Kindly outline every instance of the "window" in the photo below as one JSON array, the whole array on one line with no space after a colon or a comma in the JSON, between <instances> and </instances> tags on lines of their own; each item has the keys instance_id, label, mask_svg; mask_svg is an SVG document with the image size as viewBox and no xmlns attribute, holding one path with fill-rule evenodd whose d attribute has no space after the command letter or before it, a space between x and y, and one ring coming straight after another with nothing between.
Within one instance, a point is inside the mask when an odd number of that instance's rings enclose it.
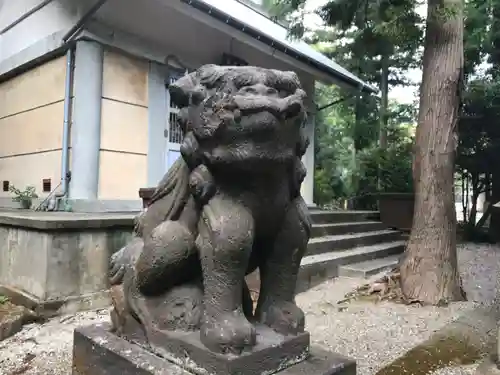
<instances>
[{"instance_id":1,"label":"window","mask_svg":"<svg viewBox=\"0 0 500 375\"><path fill-rule=\"evenodd\" d=\"M174 105L169 95L168 122L168 141L171 143L181 144L183 140L183 134L182 130L178 121L179 117L179 108ZM177 74L170 77L169 83L175 82L181 75Z\"/></svg>"},{"instance_id":2,"label":"window","mask_svg":"<svg viewBox=\"0 0 500 375\"><path fill-rule=\"evenodd\" d=\"M4 180L3 183L3 190L4 192L8 192L9 190L10 184L8 180Z\"/></svg>"},{"instance_id":3,"label":"window","mask_svg":"<svg viewBox=\"0 0 500 375\"><path fill-rule=\"evenodd\" d=\"M51 192L51 179L43 179L42 182L42 191L45 192Z\"/></svg>"}]
</instances>

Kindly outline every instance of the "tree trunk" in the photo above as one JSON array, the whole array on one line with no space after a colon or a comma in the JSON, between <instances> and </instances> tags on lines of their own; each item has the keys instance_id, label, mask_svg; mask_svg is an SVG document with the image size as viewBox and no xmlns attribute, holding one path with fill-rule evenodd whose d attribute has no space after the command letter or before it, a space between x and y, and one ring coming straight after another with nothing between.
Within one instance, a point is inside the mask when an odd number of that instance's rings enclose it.
<instances>
[{"instance_id":1,"label":"tree trunk","mask_svg":"<svg viewBox=\"0 0 500 375\"><path fill-rule=\"evenodd\" d=\"M479 194L480 193L474 193L471 200L472 204L468 219L465 221L464 219L465 225L465 231L466 239L469 240L473 240L477 235L476 231L477 211L477 202Z\"/></svg>"},{"instance_id":2,"label":"tree trunk","mask_svg":"<svg viewBox=\"0 0 500 375\"><path fill-rule=\"evenodd\" d=\"M490 239L496 242L500 242L500 233L498 233L500 229L500 210L494 208L491 212L490 222L489 229L489 233ZM498 171L494 170L492 174L492 184L491 199L490 199L492 206L500 201L500 174Z\"/></svg>"},{"instance_id":3,"label":"tree trunk","mask_svg":"<svg viewBox=\"0 0 500 375\"><path fill-rule=\"evenodd\" d=\"M490 216L493 209L493 206L490 202L487 206L487 208L484 212L482 216L476 225L477 229L481 229L484 225Z\"/></svg>"},{"instance_id":4,"label":"tree trunk","mask_svg":"<svg viewBox=\"0 0 500 375\"><path fill-rule=\"evenodd\" d=\"M426 304L436 305L442 302L464 300L465 296L462 290L457 265L456 240L456 213L453 194L454 176L454 161L456 142L455 134L460 100L460 85L463 69L463 35L462 0L429 0L423 63L423 75L420 96L420 105L414 157L414 171L416 194L413 225L409 241L401 267L401 284L403 293L408 299ZM454 11L448 12L448 7Z\"/></svg>"},{"instance_id":5,"label":"tree trunk","mask_svg":"<svg viewBox=\"0 0 500 375\"><path fill-rule=\"evenodd\" d=\"M465 205L466 209L464 218L468 217L469 207L470 188L469 184L470 178L469 179L469 175L467 172L465 183L465 188L466 196L465 194L466 203ZM465 218L464 220L466 220Z\"/></svg>"},{"instance_id":6,"label":"tree trunk","mask_svg":"<svg viewBox=\"0 0 500 375\"><path fill-rule=\"evenodd\" d=\"M379 136L379 147L384 150L387 148L387 137L388 115L388 93L389 87L388 83L389 77L389 55L386 53L381 56L381 80L380 84L381 94L380 115ZM382 191L384 187L382 183L382 176L383 172L380 164L378 167L378 179L377 183L379 191Z\"/></svg>"},{"instance_id":7,"label":"tree trunk","mask_svg":"<svg viewBox=\"0 0 500 375\"><path fill-rule=\"evenodd\" d=\"M361 119L361 94L356 95L355 108L355 114L354 125L352 129L353 148L351 157L352 157L351 161L353 170L357 170L357 155L360 148L359 143L359 136L358 132L360 128L359 124ZM356 196L359 192L358 190L359 181L358 177L356 173L352 173L351 178L351 185L352 191ZM354 206L357 210L357 201L355 201Z\"/></svg>"},{"instance_id":8,"label":"tree trunk","mask_svg":"<svg viewBox=\"0 0 500 375\"><path fill-rule=\"evenodd\" d=\"M481 192L480 185L480 180L479 175L475 170L471 175L472 194L471 199L471 209L468 218L467 223L470 224L473 229L475 229L477 212L477 203L479 196Z\"/></svg>"},{"instance_id":9,"label":"tree trunk","mask_svg":"<svg viewBox=\"0 0 500 375\"><path fill-rule=\"evenodd\" d=\"M380 85L381 93L380 116L379 143L380 147L384 150L387 146L387 137L388 115L388 98L389 84L388 86L389 78L389 65L390 63L388 54L383 54L381 58L381 81Z\"/></svg>"},{"instance_id":10,"label":"tree trunk","mask_svg":"<svg viewBox=\"0 0 500 375\"><path fill-rule=\"evenodd\" d=\"M462 184L461 188L462 202L461 200L462 206L462 213L463 223L467 223L468 214L467 216L468 208L468 196L466 190L466 182L468 178L465 172L463 172L462 175Z\"/></svg>"}]
</instances>

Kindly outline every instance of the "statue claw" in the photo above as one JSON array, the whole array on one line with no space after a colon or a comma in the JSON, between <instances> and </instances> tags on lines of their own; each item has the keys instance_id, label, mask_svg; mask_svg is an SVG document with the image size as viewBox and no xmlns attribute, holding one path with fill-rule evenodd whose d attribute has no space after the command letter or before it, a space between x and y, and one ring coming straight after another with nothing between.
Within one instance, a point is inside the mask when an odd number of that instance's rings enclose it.
<instances>
[{"instance_id":1,"label":"statue claw","mask_svg":"<svg viewBox=\"0 0 500 375\"><path fill-rule=\"evenodd\" d=\"M257 314L260 322L268 326L277 332L283 335L295 335L304 332L305 324L305 316L302 310L293 302L275 302L264 308L259 310Z\"/></svg>"},{"instance_id":2,"label":"statue claw","mask_svg":"<svg viewBox=\"0 0 500 375\"><path fill-rule=\"evenodd\" d=\"M252 348L256 342L256 331L252 324L250 324L241 311L232 313L221 314L214 318L206 318L202 325L200 333L203 344L212 351L224 354L240 354L246 349Z\"/></svg>"}]
</instances>

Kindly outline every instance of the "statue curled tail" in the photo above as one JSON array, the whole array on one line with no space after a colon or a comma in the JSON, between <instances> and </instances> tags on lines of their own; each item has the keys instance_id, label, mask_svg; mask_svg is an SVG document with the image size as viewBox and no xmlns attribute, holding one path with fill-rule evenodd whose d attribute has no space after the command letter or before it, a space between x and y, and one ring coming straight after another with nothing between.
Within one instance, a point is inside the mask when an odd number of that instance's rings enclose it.
<instances>
[{"instance_id":1,"label":"statue curled tail","mask_svg":"<svg viewBox=\"0 0 500 375\"><path fill-rule=\"evenodd\" d=\"M188 166L181 156L168 171L158 185L152 197L149 207L135 218L135 225L134 230L135 238L117 252L113 254L110 261L109 273L110 285L118 285L122 283L127 267L133 267L136 263L143 249L145 240L151 237L157 227L164 222L177 221L180 217L190 197L189 181L191 172ZM176 257L180 254L172 254ZM176 258L171 260L175 262Z\"/></svg>"}]
</instances>

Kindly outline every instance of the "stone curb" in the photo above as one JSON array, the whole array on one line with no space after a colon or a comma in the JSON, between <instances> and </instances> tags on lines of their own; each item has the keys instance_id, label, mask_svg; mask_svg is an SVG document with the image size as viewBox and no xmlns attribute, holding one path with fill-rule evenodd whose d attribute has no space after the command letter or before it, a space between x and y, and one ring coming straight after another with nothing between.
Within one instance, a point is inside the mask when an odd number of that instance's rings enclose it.
<instances>
[{"instance_id":1,"label":"stone curb","mask_svg":"<svg viewBox=\"0 0 500 375\"><path fill-rule=\"evenodd\" d=\"M497 334L497 325L500 318L500 306L492 305L491 306L479 305L461 315L455 320L451 322L434 333L428 340L428 342L433 342L444 337L453 337L461 339L477 349L480 353L489 354L496 348Z\"/></svg>"},{"instance_id":2,"label":"stone curb","mask_svg":"<svg viewBox=\"0 0 500 375\"><path fill-rule=\"evenodd\" d=\"M12 336L21 331L23 325L33 321L37 320L36 314L30 310L24 307L13 305L7 302L6 306L0 307L0 314L4 309L5 314L0 321L0 341Z\"/></svg>"},{"instance_id":3,"label":"stone curb","mask_svg":"<svg viewBox=\"0 0 500 375\"><path fill-rule=\"evenodd\" d=\"M22 315L18 315L16 316L8 317L0 323L0 341L1 341L17 333L22 329L23 323L23 317Z\"/></svg>"},{"instance_id":4,"label":"stone curb","mask_svg":"<svg viewBox=\"0 0 500 375\"><path fill-rule=\"evenodd\" d=\"M486 357L480 364L475 373L475 375L500 375L500 369L491 357Z\"/></svg>"},{"instance_id":5,"label":"stone curb","mask_svg":"<svg viewBox=\"0 0 500 375\"><path fill-rule=\"evenodd\" d=\"M385 374L389 368L393 367L401 369L401 365L406 357L412 352L425 348L431 348L437 346L439 342L451 339L464 344L464 346L475 352L480 358L490 357L496 348L497 336L497 323L500 319L500 307L495 305L491 306L479 305L465 312L457 318L432 334L431 337L413 348L381 369L377 374ZM500 375L500 372L477 372L477 375Z\"/></svg>"}]
</instances>

